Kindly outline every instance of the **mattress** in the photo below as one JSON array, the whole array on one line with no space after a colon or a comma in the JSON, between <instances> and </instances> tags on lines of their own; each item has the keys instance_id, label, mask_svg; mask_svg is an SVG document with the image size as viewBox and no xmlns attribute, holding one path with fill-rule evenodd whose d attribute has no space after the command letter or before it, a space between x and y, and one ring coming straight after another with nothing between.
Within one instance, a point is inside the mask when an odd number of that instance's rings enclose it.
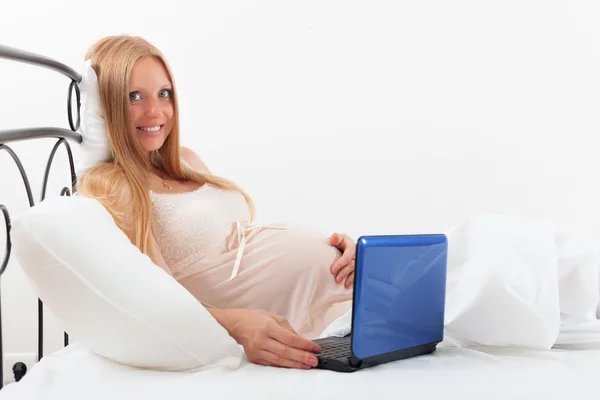
<instances>
[{"instance_id":1,"label":"mattress","mask_svg":"<svg viewBox=\"0 0 600 400\"><path fill-rule=\"evenodd\" d=\"M138 369L117 364L91 353L78 344L72 344L38 362L19 383L8 384L0 393L0 400L47 400L52 399L121 400L208 399L364 399L378 398L403 399L541 399L600 398L600 390L597 380L600 369L600 347L581 349L555 349L548 351L490 347L464 348L442 345L432 354L399 361L349 374L320 370L292 370L267 367L246 363L237 371L214 368L193 372L164 372Z\"/></svg>"}]
</instances>

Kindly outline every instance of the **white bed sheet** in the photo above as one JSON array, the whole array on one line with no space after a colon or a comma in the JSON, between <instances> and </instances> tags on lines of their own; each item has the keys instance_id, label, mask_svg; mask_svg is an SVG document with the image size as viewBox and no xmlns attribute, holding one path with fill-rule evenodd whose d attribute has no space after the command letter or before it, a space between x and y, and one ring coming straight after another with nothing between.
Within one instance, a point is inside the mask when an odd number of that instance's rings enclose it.
<instances>
[{"instance_id":1,"label":"white bed sheet","mask_svg":"<svg viewBox=\"0 0 600 400\"><path fill-rule=\"evenodd\" d=\"M573 350L530 351L506 348L458 348L444 345L433 354L396 362L350 374L345 374L319 370L306 371L279 369L246 364L239 370L210 369L192 373L178 373L141 370L119 365L92 354L77 344L72 345L46 357L32 369L21 382L8 385L0 393L0 400L46 400L50 399L123 400L142 399L146 400L223 399L249 400L282 399L346 399L386 398L407 400L412 399L566 399L570 397L581 399L600 398L600 349Z\"/></svg>"}]
</instances>

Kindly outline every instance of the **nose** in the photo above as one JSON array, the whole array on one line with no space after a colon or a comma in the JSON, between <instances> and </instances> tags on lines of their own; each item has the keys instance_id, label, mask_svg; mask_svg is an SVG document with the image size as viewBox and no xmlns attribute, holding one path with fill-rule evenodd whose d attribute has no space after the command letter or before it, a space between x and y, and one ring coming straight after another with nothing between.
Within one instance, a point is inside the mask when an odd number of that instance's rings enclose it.
<instances>
[{"instance_id":1,"label":"nose","mask_svg":"<svg viewBox=\"0 0 600 400\"><path fill-rule=\"evenodd\" d=\"M157 118L161 116L161 108L159 103L157 99L153 99L153 100L148 101L146 110L145 111L147 117L152 118Z\"/></svg>"}]
</instances>

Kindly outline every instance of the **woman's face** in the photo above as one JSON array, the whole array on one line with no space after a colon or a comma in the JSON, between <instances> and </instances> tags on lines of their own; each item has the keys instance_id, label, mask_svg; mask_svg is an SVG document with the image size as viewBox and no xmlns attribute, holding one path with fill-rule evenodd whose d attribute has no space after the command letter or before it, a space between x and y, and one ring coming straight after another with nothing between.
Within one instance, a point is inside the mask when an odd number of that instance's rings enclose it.
<instances>
[{"instance_id":1,"label":"woman's face","mask_svg":"<svg viewBox=\"0 0 600 400\"><path fill-rule=\"evenodd\" d=\"M133 124L133 132L143 149L148 152L159 149L163 144L171 131L173 124L174 109L172 99L172 86L162 62L154 57L143 57L136 62L131 72L129 86L130 118Z\"/></svg>"}]
</instances>

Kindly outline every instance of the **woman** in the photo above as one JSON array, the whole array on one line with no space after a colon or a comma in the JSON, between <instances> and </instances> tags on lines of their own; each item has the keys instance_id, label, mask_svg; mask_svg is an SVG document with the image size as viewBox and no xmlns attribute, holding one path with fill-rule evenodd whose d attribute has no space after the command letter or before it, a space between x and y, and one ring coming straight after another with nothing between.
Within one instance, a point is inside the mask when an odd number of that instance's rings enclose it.
<instances>
[{"instance_id":1,"label":"woman","mask_svg":"<svg viewBox=\"0 0 600 400\"><path fill-rule=\"evenodd\" d=\"M138 37L112 36L100 40L91 47L85 57L97 76L98 93L108 138L109 156L86 171L78 183L78 194L98 199L107 209L132 243L194 295L245 350L250 361L264 365L307 369L317 365L313 354L321 349L308 338L314 338L334 320L350 309L354 274L354 242L346 235L333 234L328 240L311 231L280 226L250 226L254 207L251 199L240 187L225 179L214 176L193 150L180 146L177 95L170 67L162 54L148 42Z\"/></svg>"}]
</instances>

